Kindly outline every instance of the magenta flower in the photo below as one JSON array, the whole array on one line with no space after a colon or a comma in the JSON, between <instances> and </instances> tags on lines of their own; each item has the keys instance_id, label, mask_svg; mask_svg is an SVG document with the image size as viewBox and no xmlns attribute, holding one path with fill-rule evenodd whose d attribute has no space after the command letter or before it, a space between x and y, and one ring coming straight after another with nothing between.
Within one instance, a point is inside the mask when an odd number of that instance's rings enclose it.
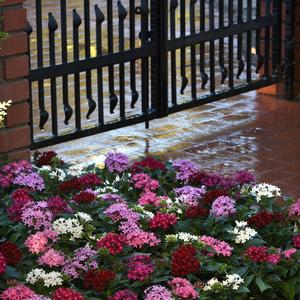
<instances>
[{"instance_id":1,"label":"magenta flower","mask_svg":"<svg viewBox=\"0 0 300 300\"><path fill-rule=\"evenodd\" d=\"M221 241L212 237L208 236L201 236L200 239L201 242L210 247L215 251L218 256L220 255L225 256L231 256L233 249L229 244L224 241Z\"/></svg>"}]
</instances>

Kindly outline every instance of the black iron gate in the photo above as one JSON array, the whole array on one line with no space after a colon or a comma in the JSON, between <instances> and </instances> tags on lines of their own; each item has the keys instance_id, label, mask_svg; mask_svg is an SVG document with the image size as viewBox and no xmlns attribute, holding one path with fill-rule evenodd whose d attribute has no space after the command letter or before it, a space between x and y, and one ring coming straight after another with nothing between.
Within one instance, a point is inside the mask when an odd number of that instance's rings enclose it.
<instances>
[{"instance_id":1,"label":"black iron gate","mask_svg":"<svg viewBox=\"0 0 300 300\"><path fill-rule=\"evenodd\" d=\"M30 79L32 87L31 105L32 109L32 147L37 148L51 145L142 122L148 126L149 121L178 111L225 98L272 84L278 82L282 70L281 43L282 1L278 0L209 0L138 0L74 1L74 8L70 7L72 1L60 0L56 12L47 11L41 0L35 0L35 23L28 27L31 50L31 66Z\"/></svg>"}]
</instances>

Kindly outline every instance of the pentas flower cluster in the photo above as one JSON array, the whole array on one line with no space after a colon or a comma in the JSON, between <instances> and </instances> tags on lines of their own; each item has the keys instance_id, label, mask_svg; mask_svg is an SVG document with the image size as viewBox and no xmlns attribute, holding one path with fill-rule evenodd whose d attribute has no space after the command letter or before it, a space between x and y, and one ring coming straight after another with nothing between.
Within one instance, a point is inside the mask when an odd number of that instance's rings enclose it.
<instances>
[{"instance_id":1,"label":"pentas flower cluster","mask_svg":"<svg viewBox=\"0 0 300 300\"><path fill-rule=\"evenodd\" d=\"M284 221L284 215L280 213L274 213L266 211L261 211L250 217L247 221L249 224L254 226L257 228L262 228L269 225L273 223L279 224L279 223Z\"/></svg>"},{"instance_id":2,"label":"pentas flower cluster","mask_svg":"<svg viewBox=\"0 0 300 300\"><path fill-rule=\"evenodd\" d=\"M141 160L143 161L136 162L130 167L130 171L133 173L139 173L144 170L147 171L147 170L152 171L161 170L159 171L165 172L167 171L166 167L164 163L152 157L147 157L143 159Z\"/></svg>"},{"instance_id":3,"label":"pentas flower cluster","mask_svg":"<svg viewBox=\"0 0 300 300\"><path fill-rule=\"evenodd\" d=\"M50 166L54 164L55 163L61 166L65 163L61 160L59 158L56 152L52 151L41 152L37 151L35 152L34 153L34 162L37 167L48 166Z\"/></svg>"},{"instance_id":4,"label":"pentas flower cluster","mask_svg":"<svg viewBox=\"0 0 300 300\"><path fill-rule=\"evenodd\" d=\"M116 255L122 253L123 249L123 246L125 242L125 239L123 235L110 232L100 239L97 243L97 247L100 248L106 248L109 252L112 255Z\"/></svg>"},{"instance_id":5,"label":"pentas flower cluster","mask_svg":"<svg viewBox=\"0 0 300 300\"><path fill-rule=\"evenodd\" d=\"M159 182L156 180L151 178L148 174L144 173L137 173L132 176L131 180L134 184L134 188L146 191L153 191L157 190L159 186Z\"/></svg>"},{"instance_id":6,"label":"pentas flower cluster","mask_svg":"<svg viewBox=\"0 0 300 300\"><path fill-rule=\"evenodd\" d=\"M254 299L290 299L290 293L284 288L278 288L278 278L281 287L288 286L300 275L297 265L300 258L300 234L299 230L300 200L275 201L281 190L269 184L256 184L251 172L243 171L224 176L206 172L190 161L181 160L166 164L154 158L147 158L130 165L127 155L116 152L107 154L104 168L63 164L55 153L49 152L36 157L37 167L27 162L10 163L0 168L0 228L0 278L1 286L0 299L15 300L84 300L92 299L115 300L131 300L144 299L149 300L238 299L248 299L250 294ZM300 298L300 291L295 288L295 298Z\"/></svg>"},{"instance_id":7,"label":"pentas flower cluster","mask_svg":"<svg viewBox=\"0 0 300 300\"><path fill-rule=\"evenodd\" d=\"M172 293L166 288L160 285L153 285L145 290L145 300L173 300Z\"/></svg>"},{"instance_id":8,"label":"pentas flower cluster","mask_svg":"<svg viewBox=\"0 0 300 300\"><path fill-rule=\"evenodd\" d=\"M177 223L177 219L176 215L172 214L161 213L157 213L149 222L149 227L152 229L156 229L160 228L165 230L169 229L172 225L176 225Z\"/></svg>"},{"instance_id":9,"label":"pentas flower cluster","mask_svg":"<svg viewBox=\"0 0 300 300\"><path fill-rule=\"evenodd\" d=\"M182 278L175 278L168 282L168 285L171 287L172 291L173 294L181 299L198 299L198 293L194 288L191 283L187 280Z\"/></svg>"},{"instance_id":10,"label":"pentas flower cluster","mask_svg":"<svg viewBox=\"0 0 300 300\"><path fill-rule=\"evenodd\" d=\"M247 222L243 221L235 221L236 225L234 229L233 228L233 233L235 236L235 243L239 244L243 244L255 237L257 234L257 232L253 229L249 227Z\"/></svg>"},{"instance_id":11,"label":"pentas flower cluster","mask_svg":"<svg viewBox=\"0 0 300 300\"><path fill-rule=\"evenodd\" d=\"M281 189L276 186L269 184L265 183L261 183L254 186L253 187L251 190L251 194L255 197L257 202L259 202L264 198L275 198L279 196L281 196Z\"/></svg>"},{"instance_id":12,"label":"pentas flower cluster","mask_svg":"<svg viewBox=\"0 0 300 300\"><path fill-rule=\"evenodd\" d=\"M235 200L229 197L225 196L219 196L213 203L210 212L211 215L218 218L219 217L228 217L236 213L235 202L236 204Z\"/></svg>"},{"instance_id":13,"label":"pentas flower cluster","mask_svg":"<svg viewBox=\"0 0 300 300\"><path fill-rule=\"evenodd\" d=\"M229 244L224 241L221 241L212 237L208 236L201 236L200 239L201 242L210 247L214 250L217 255L227 256L231 256L233 249ZM209 253L212 255L213 255L213 253Z\"/></svg>"},{"instance_id":14,"label":"pentas flower cluster","mask_svg":"<svg viewBox=\"0 0 300 300\"><path fill-rule=\"evenodd\" d=\"M172 257L171 265L172 269L172 275L177 276L185 276L199 271L200 269L200 263L197 258L196 255L197 251L195 247L191 245L182 245L184 246L180 246L173 252Z\"/></svg>"},{"instance_id":15,"label":"pentas flower cluster","mask_svg":"<svg viewBox=\"0 0 300 300\"><path fill-rule=\"evenodd\" d=\"M91 288L94 290L98 292L102 292L107 286L110 282L114 280L116 276L114 272L106 269L95 269L87 272L84 277L84 286L87 288Z\"/></svg>"},{"instance_id":16,"label":"pentas flower cluster","mask_svg":"<svg viewBox=\"0 0 300 300\"><path fill-rule=\"evenodd\" d=\"M199 201L205 193L206 191L205 187L200 188L196 188L191 186L183 186L185 187L175 189L175 191L174 191L177 197L177 199L176 200L181 204L185 206L197 207L199 205Z\"/></svg>"},{"instance_id":17,"label":"pentas flower cluster","mask_svg":"<svg viewBox=\"0 0 300 300\"><path fill-rule=\"evenodd\" d=\"M128 271L127 275L128 279L130 279L136 281L144 281L148 279L152 274L154 271L154 267L151 259L150 256L144 255L137 255L130 258L129 259L127 265Z\"/></svg>"},{"instance_id":18,"label":"pentas flower cluster","mask_svg":"<svg viewBox=\"0 0 300 300\"><path fill-rule=\"evenodd\" d=\"M106 156L105 161L105 165L108 170L113 173L115 172L119 173L125 171L129 166L129 161L127 156L121 153L117 152L109 152Z\"/></svg>"}]
</instances>

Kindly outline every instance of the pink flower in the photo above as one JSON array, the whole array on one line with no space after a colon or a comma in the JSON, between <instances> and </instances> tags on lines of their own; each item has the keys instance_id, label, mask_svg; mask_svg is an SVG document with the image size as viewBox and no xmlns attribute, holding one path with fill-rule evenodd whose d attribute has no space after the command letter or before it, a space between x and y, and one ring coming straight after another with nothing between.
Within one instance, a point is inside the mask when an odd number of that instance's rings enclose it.
<instances>
[{"instance_id":1,"label":"pink flower","mask_svg":"<svg viewBox=\"0 0 300 300\"><path fill-rule=\"evenodd\" d=\"M174 299L172 296L171 292L166 288L160 285L153 285L145 290L145 300L170 300Z\"/></svg>"},{"instance_id":2,"label":"pink flower","mask_svg":"<svg viewBox=\"0 0 300 300\"><path fill-rule=\"evenodd\" d=\"M31 299L37 295L29 288L22 284L20 284L16 285L16 286L8 288L1 293L0 297L3 300L27 300Z\"/></svg>"},{"instance_id":3,"label":"pink flower","mask_svg":"<svg viewBox=\"0 0 300 300\"><path fill-rule=\"evenodd\" d=\"M267 263L268 262L272 264L278 264L280 261L281 257L280 253L275 253L277 254L269 254L267 259Z\"/></svg>"},{"instance_id":4,"label":"pink flower","mask_svg":"<svg viewBox=\"0 0 300 300\"><path fill-rule=\"evenodd\" d=\"M224 241L221 241L209 236L201 236L200 239L200 241L209 246L215 251L218 256L220 255L227 256L231 256L233 249L229 244Z\"/></svg>"},{"instance_id":5,"label":"pink flower","mask_svg":"<svg viewBox=\"0 0 300 300\"><path fill-rule=\"evenodd\" d=\"M229 197L225 196L220 196L213 202L212 207L210 211L211 215L212 215L215 217L227 217L235 213L236 213L235 202L235 200Z\"/></svg>"},{"instance_id":6,"label":"pink flower","mask_svg":"<svg viewBox=\"0 0 300 300\"><path fill-rule=\"evenodd\" d=\"M51 230L46 230L43 232L37 232L34 234L32 234L26 239L25 244L26 246L32 254L39 254L47 250L49 240L52 240L54 243L56 240L58 235L55 231Z\"/></svg>"},{"instance_id":7,"label":"pink flower","mask_svg":"<svg viewBox=\"0 0 300 300\"><path fill-rule=\"evenodd\" d=\"M138 299L137 295L133 292L127 289L122 290L118 291L114 294L114 295L108 298L108 300L138 300Z\"/></svg>"},{"instance_id":8,"label":"pink flower","mask_svg":"<svg viewBox=\"0 0 300 300\"><path fill-rule=\"evenodd\" d=\"M157 245L161 242L160 239L157 238L155 234L151 232L147 232L142 230L137 230L127 234L126 239L127 237L127 245L128 245L135 248L141 248L146 245L153 247Z\"/></svg>"},{"instance_id":9,"label":"pink flower","mask_svg":"<svg viewBox=\"0 0 300 300\"><path fill-rule=\"evenodd\" d=\"M132 176L131 180L134 184L134 186L136 189L140 189L146 191L153 191L157 190L159 186L159 182L158 181L151 178L148 174L144 173L137 173Z\"/></svg>"},{"instance_id":10,"label":"pink flower","mask_svg":"<svg viewBox=\"0 0 300 300\"><path fill-rule=\"evenodd\" d=\"M63 266L65 262L65 260L64 256L57 251L53 249L48 249L38 260L38 264L42 265L46 265L50 267L54 267Z\"/></svg>"},{"instance_id":11,"label":"pink flower","mask_svg":"<svg viewBox=\"0 0 300 300\"><path fill-rule=\"evenodd\" d=\"M137 255L130 258L128 264L127 263L128 271L127 276L128 278L133 280L144 281L148 279L152 274L154 271L154 267L151 259L150 256L146 255Z\"/></svg>"},{"instance_id":12,"label":"pink flower","mask_svg":"<svg viewBox=\"0 0 300 300\"><path fill-rule=\"evenodd\" d=\"M293 256L297 251L297 249L293 248L286 250L283 252L284 257L288 259L290 259L292 255Z\"/></svg>"},{"instance_id":13,"label":"pink flower","mask_svg":"<svg viewBox=\"0 0 300 300\"><path fill-rule=\"evenodd\" d=\"M290 206L288 210L290 218L291 217L299 217L300 215L300 197L298 200L291 205Z\"/></svg>"},{"instance_id":14,"label":"pink flower","mask_svg":"<svg viewBox=\"0 0 300 300\"><path fill-rule=\"evenodd\" d=\"M198 294L197 292L189 281L185 279L181 278L175 278L167 283L169 284L169 285L172 289L173 294L174 294L181 299L196 299L198 298Z\"/></svg>"},{"instance_id":15,"label":"pink flower","mask_svg":"<svg viewBox=\"0 0 300 300\"><path fill-rule=\"evenodd\" d=\"M158 196L153 192L149 191L145 191L141 196L138 201L140 205L152 205L157 207L160 206L162 200L164 199L160 199L162 198Z\"/></svg>"}]
</instances>

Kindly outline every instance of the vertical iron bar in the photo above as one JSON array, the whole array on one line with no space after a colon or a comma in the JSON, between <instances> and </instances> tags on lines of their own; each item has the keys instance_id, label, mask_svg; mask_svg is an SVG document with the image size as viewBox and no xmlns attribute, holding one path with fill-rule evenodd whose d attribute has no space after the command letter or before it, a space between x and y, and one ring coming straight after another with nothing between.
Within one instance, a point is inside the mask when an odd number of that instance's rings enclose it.
<instances>
[{"instance_id":1,"label":"vertical iron bar","mask_svg":"<svg viewBox=\"0 0 300 300\"><path fill-rule=\"evenodd\" d=\"M241 33L242 34L238 34L238 42L237 55L238 65L238 69L236 77L238 80L240 76L244 69L245 65L243 61L243 34ZM240 25L243 21L243 0L238 0L238 22Z\"/></svg>"},{"instance_id":2,"label":"vertical iron bar","mask_svg":"<svg viewBox=\"0 0 300 300\"><path fill-rule=\"evenodd\" d=\"M285 34L286 38L285 46L286 44L285 51L285 95L286 99L292 99L294 96L294 68L295 50L294 46L295 22L295 0L286 0L286 30Z\"/></svg>"},{"instance_id":3,"label":"vertical iron bar","mask_svg":"<svg viewBox=\"0 0 300 300\"><path fill-rule=\"evenodd\" d=\"M265 26L265 30L264 49L264 77L269 77L270 73L270 67L269 63L270 53L270 28L268 25L266 28ZM270 0L265 0L265 13L266 17L270 17Z\"/></svg>"},{"instance_id":4,"label":"vertical iron bar","mask_svg":"<svg viewBox=\"0 0 300 300\"><path fill-rule=\"evenodd\" d=\"M261 53L261 42L262 44L261 35L261 29L257 29L259 30L256 30L256 73L259 73L259 71L261 68L264 62L264 59ZM257 0L256 3L256 17L259 18L261 17L261 7L262 5L261 0Z\"/></svg>"},{"instance_id":5,"label":"vertical iron bar","mask_svg":"<svg viewBox=\"0 0 300 300\"><path fill-rule=\"evenodd\" d=\"M182 82L181 87L180 93L184 95L184 91L188 84L188 79L186 76L186 50L185 48L181 48L180 51L181 71ZM180 36L182 37L186 36L186 0L180 0Z\"/></svg>"},{"instance_id":6,"label":"vertical iron bar","mask_svg":"<svg viewBox=\"0 0 300 300\"><path fill-rule=\"evenodd\" d=\"M205 71L205 43L201 42L200 45L200 69L201 79L202 83L201 88L204 89L208 81L208 76L206 72ZM200 33L204 33L205 31L205 0L200 0Z\"/></svg>"},{"instance_id":7,"label":"vertical iron bar","mask_svg":"<svg viewBox=\"0 0 300 300\"><path fill-rule=\"evenodd\" d=\"M278 1L273 1L273 14L276 18L277 22L275 26L273 28L273 35L272 56L272 72L276 77L281 71L281 54L282 46L281 48L282 37L281 39L282 31L282 0L276 0Z\"/></svg>"},{"instance_id":8,"label":"vertical iron bar","mask_svg":"<svg viewBox=\"0 0 300 300\"><path fill-rule=\"evenodd\" d=\"M230 35L228 38L229 45L228 48L229 53L228 57L229 61L229 68L228 72L229 76L229 88L232 89L234 88L234 65L233 58L234 60L233 46L233 35ZM233 25L234 21L233 20L233 0L228 0L228 14L229 26Z\"/></svg>"},{"instance_id":9,"label":"vertical iron bar","mask_svg":"<svg viewBox=\"0 0 300 300\"><path fill-rule=\"evenodd\" d=\"M141 60L142 86L142 113L144 114L148 114L149 106L149 58L144 56ZM141 40L142 46L144 46L148 44L148 36L149 32L148 30L149 24L148 19L149 9L148 4L148 0L141 0ZM145 126L148 130L149 126L149 121L146 121Z\"/></svg>"},{"instance_id":10,"label":"vertical iron bar","mask_svg":"<svg viewBox=\"0 0 300 300\"><path fill-rule=\"evenodd\" d=\"M107 28L108 48L108 54L109 54L114 52L113 33L113 5L112 0L107 0ZM110 97L109 95L110 103L110 113L113 114L116 107L118 103L118 99L115 93L114 84L114 66L110 65L108 69L109 69L109 91Z\"/></svg>"},{"instance_id":11,"label":"vertical iron bar","mask_svg":"<svg viewBox=\"0 0 300 300\"><path fill-rule=\"evenodd\" d=\"M74 77L75 101L75 122L76 130L79 131L81 130L81 117L80 88L80 74L75 72ZM81 25L82 21L79 15L76 10L75 8L73 11L73 56L74 62L79 60L79 26Z\"/></svg>"},{"instance_id":12,"label":"vertical iron bar","mask_svg":"<svg viewBox=\"0 0 300 300\"><path fill-rule=\"evenodd\" d=\"M85 55L86 59L90 58L91 56L91 52L90 27L90 1L88 0L84 0L84 18L85 38ZM88 111L85 118L89 119L91 115L94 111L96 108L96 103L92 98L92 82L91 71L87 71L86 74L86 93L88 101L88 107L89 107Z\"/></svg>"},{"instance_id":13,"label":"vertical iron bar","mask_svg":"<svg viewBox=\"0 0 300 300\"><path fill-rule=\"evenodd\" d=\"M39 69L43 68L43 37L42 16L42 9L41 0L36 0L36 27L37 35L36 33L37 47L37 61L38 67ZM38 84L39 103L40 117L39 127L42 131L49 117L49 113L45 110L45 105L44 100L45 96L44 91L44 81L39 79Z\"/></svg>"},{"instance_id":14,"label":"vertical iron bar","mask_svg":"<svg viewBox=\"0 0 300 300\"><path fill-rule=\"evenodd\" d=\"M122 4L120 0L117 3L118 7L119 27L119 50L120 52L124 52L125 47L124 36L124 21L127 16L127 12L125 8ZM120 119L123 120L125 119L125 67L124 63L120 63L119 68L119 73L120 93Z\"/></svg>"},{"instance_id":15,"label":"vertical iron bar","mask_svg":"<svg viewBox=\"0 0 300 300\"><path fill-rule=\"evenodd\" d=\"M104 115L103 108L104 110L103 103L103 69L98 67L97 72L97 82L98 102L98 119L99 125L104 125ZM105 18L103 12L99 9L98 5L95 5L96 25L96 38L97 56L99 57L103 55L102 48L102 23L104 22Z\"/></svg>"},{"instance_id":16,"label":"vertical iron bar","mask_svg":"<svg viewBox=\"0 0 300 300\"><path fill-rule=\"evenodd\" d=\"M131 108L134 108L136 103L137 103L139 96L139 95L136 88L136 62L131 60L130 65L130 77L131 97L132 97L131 102ZM130 0L130 9L129 7L130 13L129 19L130 33L130 49L134 49L136 47L135 40L136 36L135 31L135 23L136 25L135 18L135 0Z\"/></svg>"},{"instance_id":17,"label":"vertical iron bar","mask_svg":"<svg viewBox=\"0 0 300 300\"><path fill-rule=\"evenodd\" d=\"M224 83L228 75L228 71L226 67L225 69L224 54L224 38L220 38L222 39L219 39L219 61L221 73L221 84L225 84ZM219 26L220 28L224 28L224 0L219 0Z\"/></svg>"},{"instance_id":18,"label":"vertical iron bar","mask_svg":"<svg viewBox=\"0 0 300 300\"><path fill-rule=\"evenodd\" d=\"M61 18L61 42L62 60L62 64L66 64L68 62L67 45L67 21L66 4L66 0L61 0L60 2ZM68 125L70 119L73 113L73 110L69 104L68 83L68 76L63 76L62 79L63 98L63 102L65 117L64 124Z\"/></svg>"},{"instance_id":19,"label":"vertical iron bar","mask_svg":"<svg viewBox=\"0 0 300 300\"><path fill-rule=\"evenodd\" d=\"M33 82L29 81L29 101L28 101L30 108L30 119L29 123L30 127L30 132L31 144L33 144L34 140L33 120L33 108L32 87L32 83ZM31 67L31 62L30 47L31 49L30 40L30 35L32 34L33 30L33 29L30 23L28 21L24 30L27 34L28 55L29 57L29 64Z\"/></svg>"},{"instance_id":20,"label":"vertical iron bar","mask_svg":"<svg viewBox=\"0 0 300 300\"><path fill-rule=\"evenodd\" d=\"M252 65L252 55L251 51L252 45L252 33L251 31L247 31L247 59L246 57L247 63L247 81L249 84L252 80L252 69L251 71ZM252 17L252 0L248 0L247 3L247 21L251 21Z\"/></svg>"},{"instance_id":21,"label":"vertical iron bar","mask_svg":"<svg viewBox=\"0 0 300 300\"><path fill-rule=\"evenodd\" d=\"M167 46L168 36L167 32L168 26L168 8L167 1L163 1L151 0L151 33L152 41L154 41L157 46L156 49L156 55L152 57L151 76L151 97L152 107L155 111L159 113L160 117L168 116L168 57Z\"/></svg>"},{"instance_id":22,"label":"vertical iron bar","mask_svg":"<svg viewBox=\"0 0 300 300\"><path fill-rule=\"evenodd\" d=\"M55 31L57 30L58 26L58 25L52 13L49 13L48 18L49 41L49 48L50 66L54 66L56 65L55 52ZM52 131L53 135L56 136L58 135L57 112L57 96L56 81L56 77L52 77L50 80L51 90L51 101Z\"/></svg>"},{"instance_id":23,"label":"vertical iron bar","mask_svg":"<svg viewBox=\"0 0 300 300\"><path fill-rule=\"evenodd\" d=\"M215 45L214 40L211 40L209 44L210 46L210 93L213 94L215 93ZM214 14L214 0L210 0L209 3L209 30L211 30L211 31L215 29Z\"/></svg>"},{"instance_id":24,"label":"vertical iron bar","mask_svg":"<svg viewBox=\"0 0 300 300\"><path fill-rule=\"evenodd\" d=\"M191 47L191 89L192 99L194 102L197 98L196 79L196 47L197 46L193 45ZM198 0L191 0L190 5L190 31L191 35L194 35L195 33L195 21L196 23L195 16L195 5L197 1Z\"/></svg>"},{"instance_id":25,"label":"vertical iron bar","mask_svg":"<svg viewBox=\"0 0 300 300\"><path fill-rule=\"evenodd\" d=\"M177 71L176 64L177 66L176 59L176 50L172 50L174 51L171 51L171 90L172 104L175 105L177 104ZM170 38L175 40L176 36L176 10L178 6L178 0L171 0L170 5Z\"/></svg>"}]
</instances>

